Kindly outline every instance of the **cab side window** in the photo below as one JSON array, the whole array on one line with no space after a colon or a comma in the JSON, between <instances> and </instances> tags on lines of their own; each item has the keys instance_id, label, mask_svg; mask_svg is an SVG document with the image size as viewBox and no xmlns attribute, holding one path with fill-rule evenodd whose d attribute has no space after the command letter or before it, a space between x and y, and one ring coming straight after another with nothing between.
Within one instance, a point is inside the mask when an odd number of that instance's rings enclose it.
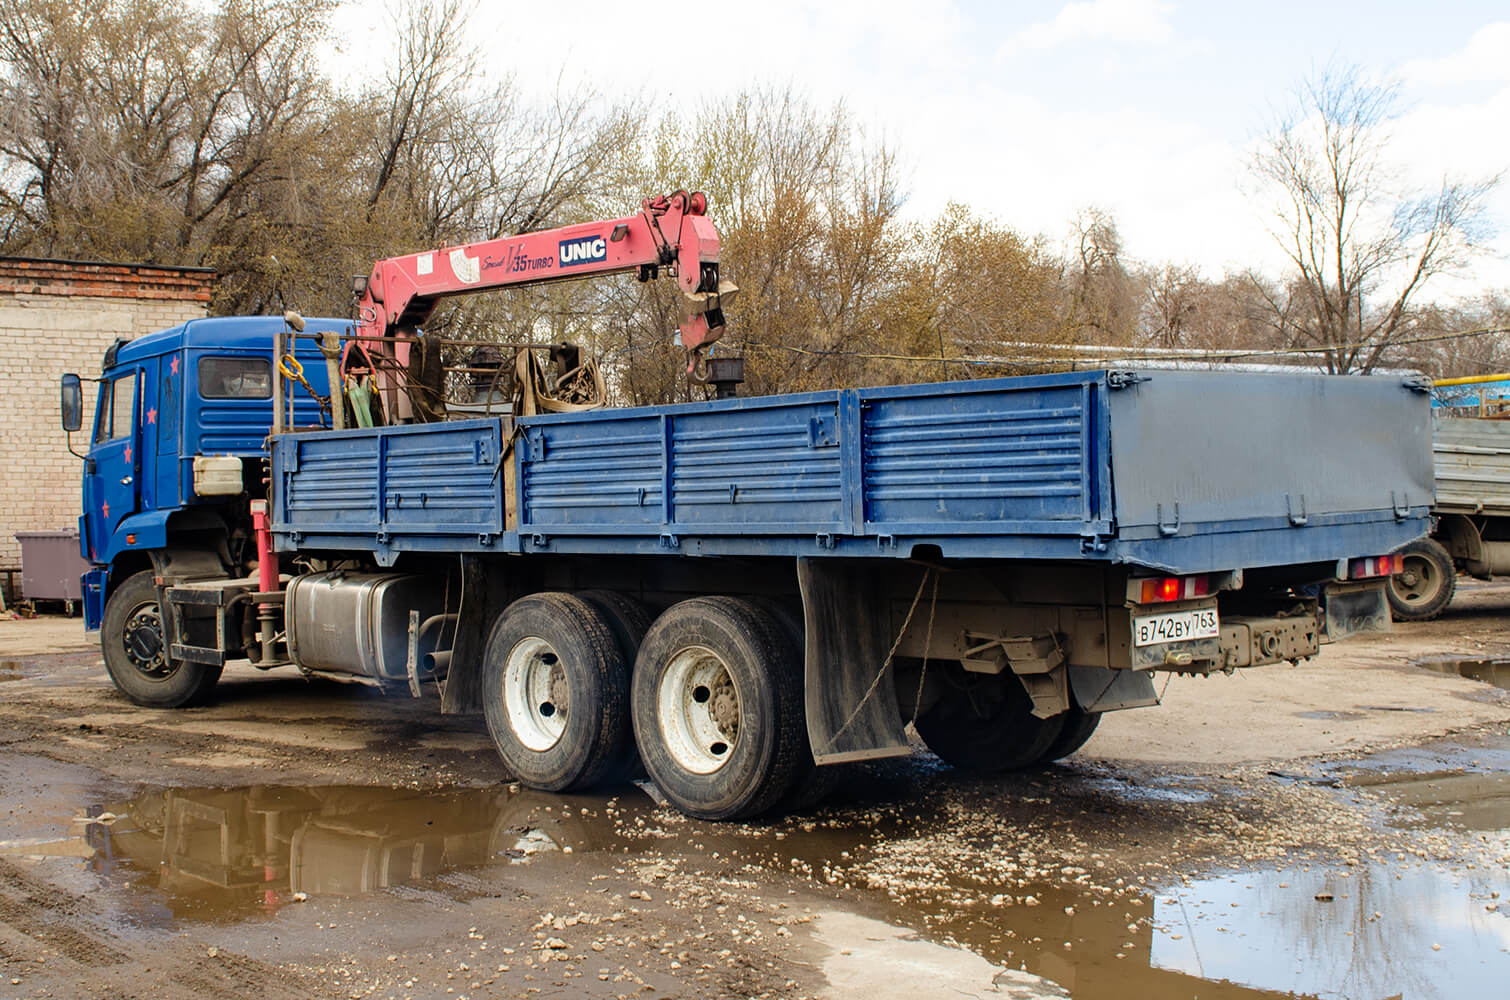
<instances>
[{"instance_id":1,"label":"cab side window","mask_svg":"<svg viewBox=\"0 0 1510 1000\"><path fill-rule=\"evenodd\" d=\"M202 357L198 363L199 387L200 397L207 399L272 399L271 363L265 359L237 357Z\"/></svg>"},{"instance_id":2,"label":"cab side window","mask_svg":"<svg viewBox=\"0 0 1510 1000\"><path fill-rule=\"evenodd\" d=\"M131 433L134 417L134 404L137 392L138 375L134 372L111 381L101 399L100 411L97 415L94 442L99 443L127 436Z\"/></svg>"}]
</instances>

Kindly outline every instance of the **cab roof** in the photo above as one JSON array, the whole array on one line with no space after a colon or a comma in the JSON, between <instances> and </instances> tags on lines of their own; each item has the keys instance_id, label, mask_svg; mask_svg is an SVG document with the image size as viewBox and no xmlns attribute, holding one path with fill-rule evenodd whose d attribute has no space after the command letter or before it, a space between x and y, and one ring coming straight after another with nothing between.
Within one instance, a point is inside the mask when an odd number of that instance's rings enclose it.
<instances>
[{"instance_id":1,"label":"cab roof","mask_svg":"<svg viewBox=\"0 0 1510 1000\"><path fill-rule=\"evenodd\" d=\"M171 328L142 336L120 345L115 358L116 365L160 355L186 347L225 349L271 350L273 334L285 328L282 316L237 316L196 319ZM331 318L306 318L306 333L330 330L343 330L351 325L351 320Z\"/></svg>"}]
</instances>

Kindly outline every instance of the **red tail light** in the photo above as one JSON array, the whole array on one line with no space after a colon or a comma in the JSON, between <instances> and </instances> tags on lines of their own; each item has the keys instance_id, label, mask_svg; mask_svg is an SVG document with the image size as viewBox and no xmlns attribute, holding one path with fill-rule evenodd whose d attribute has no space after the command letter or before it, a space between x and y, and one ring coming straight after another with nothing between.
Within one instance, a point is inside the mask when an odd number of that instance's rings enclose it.
<instances>
[{"instance_id":1,"label":"red tail light","mask_svg":"<svg viewBox=\"0 0 1510 1000\"><path fill-rule=\"evenodd\" d=\"M1152 578L1142 580L1140 604L1149 604L1169 602L1209 596L1211 592L1209 575L1194 575L1196 576Z\"/></svg>"},{"instance_id":2,"label":"red tail light","mask_svg":"<svg viewBox=\"0 0 1510 1000\"><path fill-rule=\"evenodd\" d=\"M1351 560L1349 564L1349 579L1372 578L1391 575L1403 571L1403 554L1385 555Z\"/></svg>"}]
</instances>

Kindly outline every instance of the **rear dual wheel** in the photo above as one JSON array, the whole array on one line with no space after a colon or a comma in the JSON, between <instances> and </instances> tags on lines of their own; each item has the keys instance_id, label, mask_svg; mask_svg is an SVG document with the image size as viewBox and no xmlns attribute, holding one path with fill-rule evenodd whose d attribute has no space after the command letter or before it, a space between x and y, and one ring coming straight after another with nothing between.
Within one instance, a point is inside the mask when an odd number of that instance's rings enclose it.
<instances>
[{"instance_id":1,"label":"rear dual wheel","mask_svg":"<svg viewBox=\"0 0 1510 1000\"><path fill-rule=\"evenodd\" d=\"M732 597L701 597L675 604L655 621L641 645L632 680L631 705L636 741L646 770L669 801L683 812L702 819L726 819L753 816L773 808L789 793L812 760L807 741L799 654L790 630L768 607Z\"/></svg>"},{"instance_id":2,"label":"rear dual wheel","mask_svg":"<svg viewBox=\"0 0 1510 1000\"><path fill-rule=\"evenodd\" d=\"M580 790L620 775L633 751L628 708L629 665L611 619L596 603L565 593L540 593L514 601L495 624L484 652L484 709L488 729L505 764L526 786L547 791Z\"/></svg>"},{"instance_id":3,"label":"rear dual wheel","mask_svg":"<svg viewBox=\"0 0 1510 1000\"><path fill-rule=\"evenodd\" d=\"M625 778L639 761L672 804L689 815L709 819L728 819L811 805L827 791L827 770L816 767L808 744L803 699L800 619L772 602L721 597L696 598L673 606L651 624L642 606L618 593L595 591L578 594L540 593L514 602L495 625L485 651L485 712L489 730L505 764L526 786L551 792L580 789ZM628 661L637 650L632 679Z\"/></svg>"},{"instance_id":4,"label":"rear dual wheel","mask_svg":"<svg viewBox=\"0 0 1510 1000\"><path fill-rule=\"evenodd\" d=\"M1069 710L1045 719L1032 715L1033 702L1016 676L1007 671L999 675L976 674L950 664L948 692L916 719L916 727L928 748L953 767L983 773L1000 773L1045 765L1074 753L1089 740L1099 723L1100 713L1087 713L1072 701Z\"/></svg>"}]
</instances>

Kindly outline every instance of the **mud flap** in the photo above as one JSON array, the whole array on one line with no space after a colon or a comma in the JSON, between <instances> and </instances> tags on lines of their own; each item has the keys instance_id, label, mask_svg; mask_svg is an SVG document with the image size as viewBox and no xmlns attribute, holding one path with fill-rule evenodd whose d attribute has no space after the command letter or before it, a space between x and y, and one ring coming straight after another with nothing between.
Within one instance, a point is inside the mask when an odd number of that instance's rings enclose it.
<instances>
[{"instance_id":1,"label":"mud flap","mask_svg":"<svg viewBox=\"0 0 1510 1000\"><path fill-rule=\"evenodd\" d=\"M1387 632L1391 630L1392 620L1383 578L1354 583L1329 583L1323 588L1324 616L1327 638L1334 642L1343 640L1352 635L1375 632Z\"/></svg>"},{"instance_id":2,"label":"mud flap","mask_svg":"<svg viewBox=\"0 0 1510 1000\"><path fill-rule=\"evenodd\" d=\"M108 578L106 569L93 567L81 576L85 630L89 632L98 631L102 626L105 600L105 591Z\"/></svg>"},{"instance_id":3,"label":"mud flap","mask_svg":"<svg viewBox=\"0 0 1510 1000\"><path fill-rule=\"evenodd\" d=\"M501 573L496 571L481 557L462 554L462 591L459 619L448 673L441 700L441 714L466 714L482 712L482 689L483 655L492 626L508 605Z\"/></svg>"},{"instance_id":4,"label":"mud flap","mask_svg":"<svg viewBox=\"0 0 1510 1000\"><path fill-rule=\"evenodd\" d=\"M1097 713L1157 705L1159 701L1151 675L1148 671L1079 667L1068 667L1069 679L1075 702L1084 711Z\"/></svg>"},{"instance_id":5,"label":"mud flap","mask_svg":"<svg viewBox=\"0 0 1510 1000\"><path fill-rule=\"evenodd\" d=\"M872 567L829 559L798 558L798 577L803 599L806 637L805 660L805 712L814 759L821 764L906 755L912 752L903 729L890 668L878 678L891 644L886 600Z\"/></svg>"}]
</instances>

